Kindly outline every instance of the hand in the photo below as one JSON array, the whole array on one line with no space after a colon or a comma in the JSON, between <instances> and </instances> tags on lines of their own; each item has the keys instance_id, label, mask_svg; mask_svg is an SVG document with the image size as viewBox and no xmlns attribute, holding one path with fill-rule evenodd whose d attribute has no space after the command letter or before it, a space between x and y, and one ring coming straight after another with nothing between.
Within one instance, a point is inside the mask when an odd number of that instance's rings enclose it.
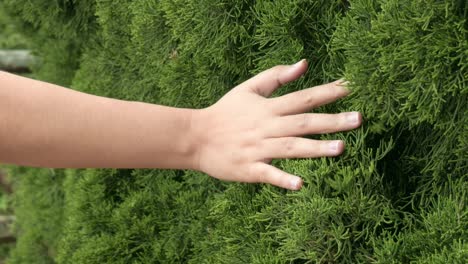
<instances>
[{"instance_id":1,"label":"hand","mask_svg":"<svg viewBox=\"0 0 468 264\"><path fill-rule=\"evenodd\" d=\"M359 127L362 121L361 115L356 112L329 114L304 113L312 109L332 102L345 96L349 93L341 81L338 81L274 98L267 99L276 89L289 82L296 80L307 71L307 62L303 60L292 66L276 66L259 74L234 88L215 104L205 109L198 110L193 114L192 123L198 144L195 159L196 169L204 172L216 178L229 181L269 183L281 187L293 190L297 190L301 188L303 182L299 177L289 174L270 165L273 158L312 158L326 156L336 156L342 153L344 149L344 142L336 140L332 141L306 139L299 136L310 134L319 134L350 130Z\"/></svg>"}]
</instances>

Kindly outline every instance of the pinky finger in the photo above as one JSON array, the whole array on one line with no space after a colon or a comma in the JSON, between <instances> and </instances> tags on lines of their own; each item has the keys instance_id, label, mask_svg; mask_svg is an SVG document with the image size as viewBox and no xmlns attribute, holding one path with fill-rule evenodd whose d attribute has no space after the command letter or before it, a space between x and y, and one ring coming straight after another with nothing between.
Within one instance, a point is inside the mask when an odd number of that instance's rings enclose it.
<instances>
[{"instance_id":1,"label":"pinky finger","mask_svg":"<svg viewBox=\"0 0 468 264\"><path fill-rule=\"evenodd\" d=\"M258 182L272 184L272 185L291 190L299 190L302 186L303 182L301 178L297 176L287 173L275 167L265 163L258 162L254 165L253 176Z\"/></svg>"}]
</instances>

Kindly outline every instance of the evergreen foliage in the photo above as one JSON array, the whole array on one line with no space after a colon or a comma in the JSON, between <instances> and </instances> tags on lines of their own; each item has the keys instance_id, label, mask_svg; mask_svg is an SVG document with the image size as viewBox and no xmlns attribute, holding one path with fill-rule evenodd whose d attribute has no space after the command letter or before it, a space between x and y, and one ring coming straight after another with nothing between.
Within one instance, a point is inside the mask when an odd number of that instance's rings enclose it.
<instances>
[{"instance_id":1,"label":"evergreen foliage","mask_svg":"<svg viewBox=\"0 0 468 264\"><path fill-rule=\"evenodd\" d=\"M60 0L54 1L44 0L30 1L2 0L3 7L9 12L10 16L16 23L18 30L22 31L22 36L26 37L28 43L32 43L33 49L42 59L42 65L37 67L35 71L37 78L46 80L63 85L69 85L79 65L79 60L82 50L89 41L92 34L96 31L95 12L95 1L91 0Z\"/></svg>"},{"instance_id":2,"label":"evergreen foliage","mask_svg":"<svg viewBox=\"0 0 468 264\"><path fill-rule=\"evenodd\" d=\"M57 249L62 233L62 226L65 221L64 214L64 199L65 193L63 184L65 177L65 173L63 170L37 169L30 169L14 167L10 169L9 174L14 176L14 199L12 203L17 220L15 231L17 238L16 245L9 259L9 263L55 263L54 259L57 253Z\"/></svg>"},{"instance_id":3,"label":"evergreen foliage","mask_svg":"<svg viewBox=\"0 0 468 264\"><path fill-rule=\"evenodd\" d=\"M25 39L16 29L15 24L5 11L0 1L0 49L26 49L28 45Z\"/></svg>"},{"instance_id":4,"label":"evergreen foliage","mask_svg":"<svg viewBox=\"0 0 468 264\"><path fill-rule=\"evenodd\" d=\"M52 260L61 263L430 263L466 263L468 252L468 6L465 0L404 0L373 0L331 1L280 0L276 1L223 0L53 1L31 1L5 0L9 10L18 16L24 29L35 42L35 49L47 61L38 71L38 78L72 84L73 88L90 93L129 100L137 100L180 107L203 108L213 103L233 87L252 75L277 64L292 63L304 57L310 60L310 70L300 80L281 89L275 96L343 77L350 81L352 96L317 111L334 112L360 110L366 119L363 127L351 132L320 136L346 140L347 152L336 158L276 160L274 165L304 178L305 185L301 191L289 192L272 186L220 182L198 172L149 170L65 170L52 174L42 173L21 178L18 187L18 216L19 244L11 258L13 264L42 254L36 244L55 249L44 262ZM51 185L58 195L45 199ZM33 246L22 246L31 241L39 241Z\"/></svg>"}]
</instances>

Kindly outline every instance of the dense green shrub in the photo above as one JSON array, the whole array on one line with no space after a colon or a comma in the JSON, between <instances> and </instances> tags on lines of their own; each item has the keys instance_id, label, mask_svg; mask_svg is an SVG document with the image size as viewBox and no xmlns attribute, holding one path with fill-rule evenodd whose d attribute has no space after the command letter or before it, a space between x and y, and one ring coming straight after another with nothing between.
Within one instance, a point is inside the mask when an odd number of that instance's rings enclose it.
<instances>
[{"instance_id":1,"label":"dense green shrub","mask_svg":"<svg viewBox=\"0 0 468 264\"><path fill-rule=\"evenodd\" d=\"M341 138L347 142L347 153L337 158L277 160L273 163L285 170L303 177L306 185L300 192L290 192L270 186L220 182L198 172L147 170L90 170L66 171L64 180L53 183L63 194L62 199L48 201L48 207L28 209L28 221L19 216L19 229L41 234L54 227L54 237L47 240L57 252L53 260L63 263L180 263L347 263L368 262L391 263L462 263L468 259L468 103L468 8L466 1L378 0L326 1L282 0L278 1L218 0L60 1L18 5L9 0L10 9L20 15L22 22L38 32L30 37L51 41L62 47L73 47L71 52L64 49L52 49L37 43L38 52L51 58L51 64L39 70L39 77L54 80L71 80L75 89L96 94L129 100L138 100L180 107L203 108L213 103L233 87L259 71L280 63L289 63L309 57L310 69L304 77L282 89L274 96L343 77L349 80L353 93L349 98L318 110L332 112L360 110L366 118L364 126L356 131L321 136L321 138ZM51 178L38 176L37 183L25 181L18 188L28 190L21 199L35 199L34 192L43 193ZM60 223L47 226L31 224L31 219L41 217L43 210L59 210ZM37 254L37 248L18 247L12 257L12 263Z\"/></svg>"},{"instance_id":2,"label":"dense green shrub","mask_svg":"<svg viewBox=\"0 0 468 264\"><path fill-rule=\"evenodd\" d=\"M65 222L64 215L64 201L65 195L63 183L65 178L65 172L62 170L38 169L30 169L14 167L9 169L9 174L14 176L14 197L12 204L17 220L15 231L17 235L17 240L16 247L13 251L10 260L11 263L54 263L54 259L57 253L57 249L62 233L62 227Z\"/></svg>"},{"instance_id":3,"label":"dense green shrub","mask_svg":"<svg viewBox=\"0 0 468 264\"><path fill-rule=\"evenodd\" d=\"M0 49L26 49L28 46L27 42L23 36L16 30L16 24L12 22L11 17L6 13L4 8L0 2Z\"/></svg>"},{"instance_id":4,"label":"dense green shrub","mask_svg":"<svg viewBox=\"0 0 468 264\"><path fill-rule=\"evenodd\" d=\"M10 13L10 17L16 21L17 28L22 32L22 36L26 38L28 43L32 43L32 48L35 53L41 57L42 65L36 67L35 71L37 78L50 81L58 84L69 85L79 65L79 60L82 50L96 31L95 14L95 1L91 0L59 0L55 1L43 0L30 1L2 0L2 6Z\"/></svg>"}]
</instances>

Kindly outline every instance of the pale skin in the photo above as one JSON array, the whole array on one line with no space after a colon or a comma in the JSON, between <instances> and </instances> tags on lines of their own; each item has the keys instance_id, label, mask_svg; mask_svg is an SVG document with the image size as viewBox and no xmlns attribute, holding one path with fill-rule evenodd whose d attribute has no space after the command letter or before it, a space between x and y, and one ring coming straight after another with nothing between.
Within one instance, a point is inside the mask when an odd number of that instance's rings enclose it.
<instances>
[{"instance_id":1,"label":"pale skin","mask_svg":"<svg viewBox=\"0 0 468 264\"><path fill-rule=\"evenodd\" d=\"M332 102L349 94L342 80L269 99L273 92L284 84L296 80L307 71L307 62L303 60L293 65L277 66L261 73L234 88L212 106L202 109L183 109L138 102L124 101L91 95L50 84L0 72L0 161L4 163L38 167L61 168L137 168L188 169L201 171L220 180L256 183L266 183L292 190L299 190L303 183L300 177L290 174L270 165L273 158L309 158L337 156L344 151L344 142L337 140L313 140L300 137L309 134L320 134L351 130L360 126L363 119L358 112L331 114L307 113L313 109Z\"/></svg>"}]
</instances>

